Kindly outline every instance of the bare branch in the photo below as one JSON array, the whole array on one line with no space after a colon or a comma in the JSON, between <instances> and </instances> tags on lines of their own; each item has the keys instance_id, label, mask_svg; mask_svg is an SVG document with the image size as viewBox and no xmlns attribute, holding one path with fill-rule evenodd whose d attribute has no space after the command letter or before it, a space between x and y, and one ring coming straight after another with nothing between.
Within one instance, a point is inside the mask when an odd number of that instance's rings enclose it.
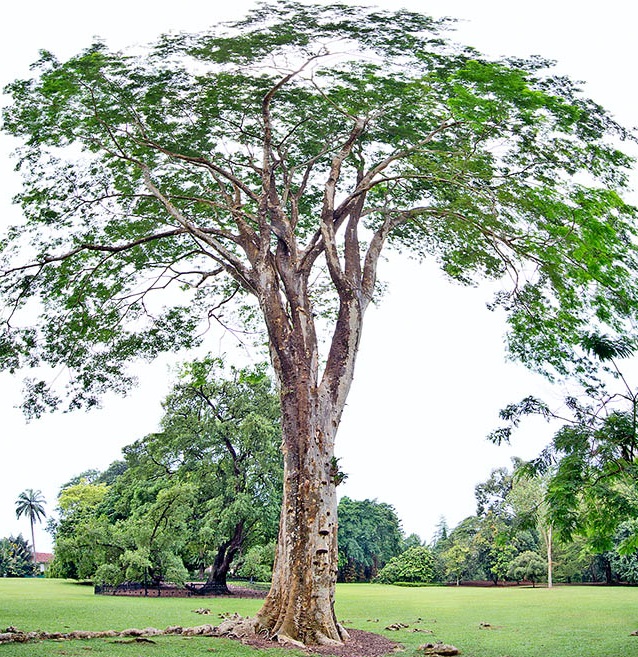
<instances>
[{"instance_id":1,"label":"bare branch","mask_svg":"<svg viewBox=\"0 0 638 657\"><path fill-rule=\"evenodd\" d=\"M34 268L38 268L50 263L64 261L83 251L89 251L104 252L113 254L129 250L146 243L169 237L186 234L188 231L182 228L149 235L127 243L119 245L104 245L84 243L68 252L57 255L47 255L40 261L2 271L3 276L9 274Z\"/></svg>"},{"instance_id":2,"label":"bare branch","mask_svg":"<svg viewBox=\"0 0 638 657\"><path fill-rule=\"evenodd\" d=\"M152 181L149 169L146 165L138 162L143 174L146 185L149 190L162 204L172 217L192 235L213 248L217 255L211 256L217 261L235 278L239 280L248 289L254 292L255 288L249 271L245 267L241 259L210 234L196 226L186 219L176 206L166 197Z\"/></svg>"},{"instance_id":3,"label":"bare branch","mask_svg":"<svg viewBox=\"0 0 638 657\"><path fill-rule=\"evenodd\" d=\"M338 154L333 159L329 175L325 184L324 199L321 217L321 234L325 247L326 259L330 275L338 290L342 290L347 283L344 277L336 246L335 213L334 203L337 184L340 176L343 163L352 150L354 144L364 131L367 125L367 119L357 118L348 138L342 146Z\"/></svg>"}]
</instances>

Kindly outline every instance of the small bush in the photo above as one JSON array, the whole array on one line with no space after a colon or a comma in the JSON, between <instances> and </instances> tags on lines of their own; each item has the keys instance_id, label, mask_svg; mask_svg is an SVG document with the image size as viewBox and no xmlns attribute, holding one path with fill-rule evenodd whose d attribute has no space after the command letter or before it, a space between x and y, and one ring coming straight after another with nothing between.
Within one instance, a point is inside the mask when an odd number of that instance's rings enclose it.
<instances>
[{"instance_id":1,"label":"small bush","mask_svg":"<svg viewBox=\"0 0 638 657\"><path fill-rule=\"evenodd\" d=\"M436 577L436 559L428 547L422 546L417 546L408 549L400 555L391 559L379 573L375 580L380 583L387 584L392 584L400 582L404 584L409 583L431 583L435 581Z\"/></svg>"},{"instance_id":2,"label":"small bush","mask_svg":"<svg viewBox=\"0 0 638 657\"><path fill-rule=\"evenodd\" d=\"M36 571L33 562L32 554L28 543L21 534L16 537L12 536L0 539L0 576L7 577L29 577L35 575Z\"/></svg>"},{"instance_id":3,"label":"small bush","mask_svg":"<svg viewBox=\"0 0 638 657\"><path fill-rule=\"evenodd\" d=\"M537 552L531 551L525 551L517 556L511 563L508 573L509 577L517 581L526 580L532 581L533 585L542 577L547 573L547 565Z\"/></svg>"}]
</instances>

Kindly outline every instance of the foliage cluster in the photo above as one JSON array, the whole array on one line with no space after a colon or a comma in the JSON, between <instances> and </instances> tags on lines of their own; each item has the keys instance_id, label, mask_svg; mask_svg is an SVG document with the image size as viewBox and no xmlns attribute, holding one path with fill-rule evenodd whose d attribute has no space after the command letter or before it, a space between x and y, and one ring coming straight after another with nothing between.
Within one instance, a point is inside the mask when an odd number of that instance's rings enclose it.
<instances>
[{"instance_id":1,"label":"foliage cluster","mask_svg":"<svg viewBox=\"0 0 638 657\"><path fill-rule=\"evenodd\" d=\"M12 536L0 539L0 577L29 577L36 574L32 551L27 541L20 534L16 537Z\"/></svg>"},{"instance_id":2,"label":"foliage cluster","mask_svg":"<svg viewBox=\"0 0 638 657\"><path fill-rule=\"evenodd\" d=\"M409 548L400 555L391 559L380 571L376 578L377 583L392 584L404 582L415 583L432 583L441 576L437 571L437 561L435 557L427 546L417 546Z\"/></svg>"},{"instance_id":3,"label":"foliage cluster","mask_svg":"<svg viewBox=\"0 0 638 657\"><path fill-rule=\"evenodd\" d=\"M634 582L636 576L635 569L638 562L638 550L627 550L627 539L636 529L635 521L628 521L615 527L602 548L597 535L577 534L567 537L559 533L553 534L547 498L547 477L530 476L528 464L514 458L513 469L501 468L493 470L489 478L476 486L477 514L461 521L455 528L436 539L432 547L434 552L441 561L446 580L457 582L489 579L495 583L505 580L538 582L548 574L548 552L550 548L554 582Z\"/></svg>"},{"instance_id":4,"label":"foliage cluster","mask_svg":"<svg viewBox=\"0 0 638 657\"><path fill-rule=\"evenodd\" d=\"M338 511L339 528L338 533L339 557L339 568L338 581L348 582L371 581L388 561L399 554L403 549L404 539L399 518L394 508L390 505L371 500L355 501L344 495L339 502Z\"/></svg>"},{"instance_id":5,"label":"foliage cluster","mask_svg":"<svg viewBox=\"0 0 638 657\"><path fill-rule=\"evenodd\" d=\"M559 424L551 441L538 457L519 467L511 501L530 519L535 518L539 529L545 531L545 543L554 529L565 553L573 553L573 544L581 545L590 555L590 568L604 571L606 580L634 581L633 565L638 553L638 427L638 394L621 368L620 361L633 355L636 343L593 332L586 336L583 346L596 359L597 367L588 371L585 383L581 381L565 399L563 410L553 410L540 399L528 397L503 409L500 415L509 425L493 433L491 438L497 442L508 439L513 429L528 415L538 415Z\"/></svg>"}]
</instances>

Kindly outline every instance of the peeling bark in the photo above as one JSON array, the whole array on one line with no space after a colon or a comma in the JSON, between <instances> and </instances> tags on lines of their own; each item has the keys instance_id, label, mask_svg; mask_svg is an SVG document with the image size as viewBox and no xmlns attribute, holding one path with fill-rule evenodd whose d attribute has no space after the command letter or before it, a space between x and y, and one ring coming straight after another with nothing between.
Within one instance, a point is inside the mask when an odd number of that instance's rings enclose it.
<instances>
[{"instance_id":1,"label":"peeling bark","mask_svg":"<svg viewBox=\"0 0 638 657\"><path fill-rule=\"evenodd\" d=\"M271 333L271 342L275 348L273 361L280 377L284 466L284 489L278 541L271 590L255 620L273 639L294 645L341 644L349 637L346 631L338 622L334 610L334 595L338 570L337 529L337 479L334 472L334 446L336 433L353 376L355 356L359 345L362 315L361 306L356 295L346 295L343 300L321 382L318 381L318 354L314 330L309 313L297 313L301 325L286 336Z\"/></svg>"}]
</instances>

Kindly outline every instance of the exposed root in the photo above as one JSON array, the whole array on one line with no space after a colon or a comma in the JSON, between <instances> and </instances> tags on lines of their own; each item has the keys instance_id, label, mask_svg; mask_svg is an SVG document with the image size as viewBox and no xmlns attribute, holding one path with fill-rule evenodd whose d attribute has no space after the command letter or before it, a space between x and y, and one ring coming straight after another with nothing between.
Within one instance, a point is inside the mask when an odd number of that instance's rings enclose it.
<instances>
[{"instance_id":1,"label":"exposed root","mask_svg":"<svg viewBox=\"0 0 638 657\"><path fill-rule=\"evenodd\" d=\"M11 643L22 643L47 640L81 640L103 638L124 638L143 639L150 636L172 635L193 636L218 636L216 627L208 624L199 626L186 628L179 626L170 626L163 630L151 627L143 629L131 628L118 632L113 630L103 631L84 631L78 630L66 633L37 631L25 632L13 627L7 628L5 632L0 632L0 644Z\"/></svg>"},{"instance_id":2,"label":"exposed root","mask_svg":"<svg viewBox=\"0 0 638 657\"><path fill-rule=\"evenodd\" d=\"M275 642L282 646L304 649L308 646L303 642L291 636L281 629L277 629L274 633L269 632L261 623L258 618L243 618L235 614L231 617L226 617L217 629L219 636L245 641L255 636ZM349 634L342 626L338 625L339 634L342 640L338 640L321 633L316 633L312 645L327 646L341 646L349 638Z\"/></svg>"},{"instance_id":3,"label":"exposed root","mask_svg":"<svg viewBox=\"0 0 638 657\"><path fill-rule=\"evenodd\" d=\"M293 648L304 650L307 654L340 657L381 657L397 651L397 644L380 635L353 629L349 632L339 624L337 626L343 641L339 641L327 636L315 636L312 645L305 645L301 642L292 638L281 629L273 633L268 631L258 622L253 619L242 619L233 616L230 623L224 627L229 630L228 638L237 638L237 634L242 634L241 642L261 650L277 646L284 649ZM257 632L251 636L244 633L245 625L239 620L253 622Z\"/></svg>"},{"instance_id":4,"label":"exposed root","mask_svg":"<svg viewBox=\"0 0 638 657\"><path fill-rule=\"evenodd\" d=\"M272 639L278 642L281 646L288 647L293 647L303 649L307 646L303 643L290 637L283 633L279 633L274 635L273 635Z\"/></svg>"},{"instance_id":5,"label":"exposed root","mask_svg":"<svg viewBox=\"0 0 638 657\"><path fill-rule=\"evenodd\" d=\"M216 628L218 636L235 639L243 640L249 637L267 634L266 631L256 618L244 618L236 614L227 618Z\"/></svg>"},{"instance_id":6,"label":"exposed root","mask_svg":"<svg viewBox=\"0 0 638 657\"><path fill-rule=\"evenodd\" d=\"M312 647L295 640L281 632L275 638L254 618L242 618L238 614L224 615L219 627L208 624L192 627L170 626L163 630L152 628L139 629L131 628L121 631L110 630L101 632L83 631L75 631L66 633L37 631L25 632L11 626L0 634L0 644L9 643L21 643L48 640L64 641L76 639L120 639L116 643L150 643L149 637L176 635L186 637L222 637L238 640L245 644L258 648L270 648L277 646L284 648L299 648L316 655L344 657L380 657L396 650L396 644L379 635L354 629L349 634L343 627L337 626L345 643L323 636L317 637Z\"/></svg>"},{"instance_id":7,"label":"exposed root","mask_svg":"<svg viewBox=\"0 0 638 657\"><path fill-rule=\"evenodd\" d=\"M347 641L350 637L350 635L343 625L339 623L337 623L337 627L339 631L341 638L342 636L343 641Z\"/></svg>"}]
</instances>

